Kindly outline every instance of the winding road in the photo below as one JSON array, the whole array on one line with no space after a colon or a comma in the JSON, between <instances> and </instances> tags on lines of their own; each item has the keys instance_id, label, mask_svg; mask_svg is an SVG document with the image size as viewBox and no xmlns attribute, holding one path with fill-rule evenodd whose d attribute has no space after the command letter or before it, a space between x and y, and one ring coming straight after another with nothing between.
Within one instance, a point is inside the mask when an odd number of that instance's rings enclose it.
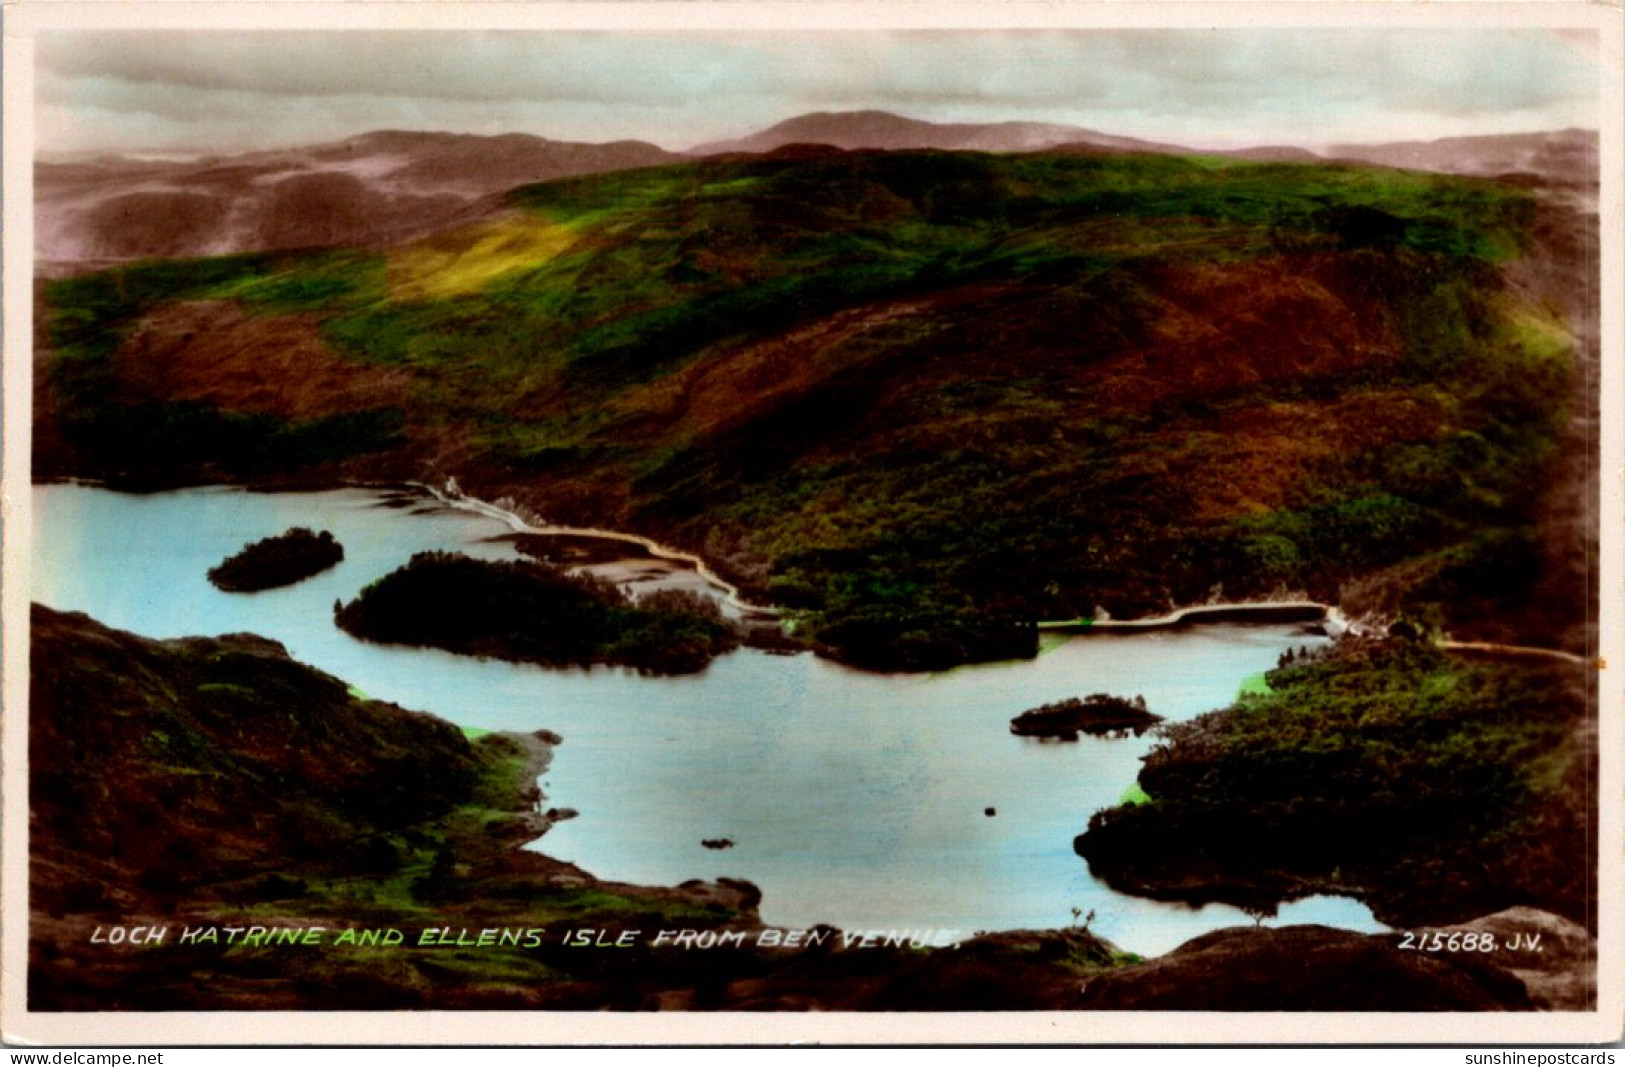
<instances>
[{"instance_id":1,"label":"winding road","mask_svg":"<svg viewBox=\"0 0 1625 1067\"><path fill-rule=\"evenodd\" d=\"M455 481L449 481L443 490L423 483L410 483L426 491L447 506L500 520L516 532L529 534L585 536L639 545L658 558L691 565L700 577L723 593L726 602L741 612L776 617L779 609L771 606L750 603L743 599L738 588L711 569L700 556L665 546L645 536L610 530L549 524L533 525L511 511L467 495L456 487Z\"/></svg>"}]
</instances>

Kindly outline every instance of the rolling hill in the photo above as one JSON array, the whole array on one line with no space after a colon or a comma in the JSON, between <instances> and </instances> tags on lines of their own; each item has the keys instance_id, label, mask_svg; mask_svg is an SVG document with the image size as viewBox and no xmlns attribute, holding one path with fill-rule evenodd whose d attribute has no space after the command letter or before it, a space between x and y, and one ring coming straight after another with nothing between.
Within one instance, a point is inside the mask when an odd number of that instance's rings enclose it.
<instances>
[{"instance_id":1,"label":"rolling hill","mask_svg":"<svg viewBox=\"0 0 1625 1067\"><path fill-rule=\"evenodd\" d=\"M429 234L461 221L478 220L493 208L487 199L524 183L679 162L685 157L771 153L795 145L821 145L842 149L1189 154L1188 148L1067 125L1041 122L937 123L869 110L804 114L736 139L703 144L677 154L642 141L579 144L520 134L489 136L385 130L300 148L189 158L99 156L36 163L36 256L42 272L63 276L93 266L144 260L287 249L389 244ZM1551 132L1395 143L1331 145L1326 154L1336 159L1431 171L1485 176L1521 172L1550 181L1595 170L1596 134L1576 129ZM1298 146L1266 146L1213 153L1268 162L1315 162L1323 157Z\"/></svg>"},{"instance_id":2,"label":"rolling hill","mask_svg":"<svg viewBox=\"0 0 1625 1067\"><path fill-rule=\"evenodd\" d=\"M1572 129L1516 135L1494 135L1374 144L1344 144L1329 146L1325 152L1328 157L1435 172L1489 176L1521 173L1550 181L1566 179L1583 185L1583 176L1596 174L1599 146L1596 132Z\"/></svg>"}]
</instances>

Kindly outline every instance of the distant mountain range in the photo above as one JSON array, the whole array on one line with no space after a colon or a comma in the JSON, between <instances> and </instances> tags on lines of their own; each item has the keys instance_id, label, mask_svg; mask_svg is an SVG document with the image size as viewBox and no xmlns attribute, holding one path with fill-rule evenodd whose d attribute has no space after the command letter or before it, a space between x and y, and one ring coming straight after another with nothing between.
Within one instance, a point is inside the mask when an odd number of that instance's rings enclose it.
<instances>
[{"instance_id":1,"label":"distant mountain range","mask_svg":"<svg viewBox=\"0 0 1625 1067\"><path fill-rule=\"evenodd\" d=\"M1030 122L934 123L874 110L804 114L742 138L705 144L677 154L645 142L577 143L517 134L486 136L384 130L310 147L175 161L113 156L36 164L36 253L43 273L150 258L196 256L255 250L392 244L502 210L494 196L516 186L566 177L680 162L698 156L759 154L818 144L836 149L1192 154L1198 150L1064 125ZM1550 181L1595 180L1596 133L1572 129L1554 132L1334 147L1324 156L1298 146L1270 146L1212 153L1269 162L1305 162L1328 158L1450 173L1489 175L1517 172Z\"/></svg>"},{"instance_id":2,"label":"distant mountain range","mask_svg":"<svg viewBox=\"0 0 1625 1067\"><path fill-rule=\"evenodd\" d=\"M1528 174L1547 180L1593 184L1597 180L1598 133L1572 128L1558 131L1401 142L1374 145L1342 144L1329 147L1325 157L1403 168L1469 175L1491 176L1507 174Z\"/></svg>"}]
</instances>

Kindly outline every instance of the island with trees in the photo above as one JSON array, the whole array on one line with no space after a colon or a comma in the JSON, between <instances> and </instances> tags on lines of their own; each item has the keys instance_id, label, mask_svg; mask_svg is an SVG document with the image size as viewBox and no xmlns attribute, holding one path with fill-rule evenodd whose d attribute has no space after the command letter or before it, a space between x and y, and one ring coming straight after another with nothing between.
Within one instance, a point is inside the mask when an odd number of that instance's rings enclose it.
<instances>
[{"instance_id":1,"label":"island with trees","mask_svg":"<svg viewBox=\"0 0 1625 1067\"><path fill-rule=\"evenodd\" d=\"M741 635L724 620L716 602L699 594L678 590L658 590L634 599L611 582L535 561L487 561L447 552L425 552L366 588L351 603L335 605L336 623L347 632L369 641L440 648L457 653L554 666L621 665L656 674L681 674L702 671L714 657L738 647Z\"/></svg>"}]
</instances>

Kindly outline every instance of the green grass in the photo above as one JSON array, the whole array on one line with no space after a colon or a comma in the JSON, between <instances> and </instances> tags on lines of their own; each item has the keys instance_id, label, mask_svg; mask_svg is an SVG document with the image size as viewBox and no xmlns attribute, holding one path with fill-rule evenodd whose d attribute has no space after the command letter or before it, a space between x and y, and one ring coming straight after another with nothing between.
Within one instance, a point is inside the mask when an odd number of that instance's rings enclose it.
<instances>
[{"instance_id":1,"label":"green grass","mask_svg":"<svg viewBox=\"0 0 1625 1067\"><path fill-rule=\"evenodd\" d=\"M1241 682L1238 693L1239 696L1258 695L1266 695L1274 692L1268 681L1266 672L1260 672L1246 678Z\"/></svg>"},{"instance_id":2,"label":"green grass","mask_svg":"<svg viewBox=\"0 0 1625 1067\"><path fill-rule=\"evenodd\" d=\"M1070 636L1063 634L1045 633L1041 631L1038 638L1038 654L1043 655L1065 646L1069 642Z\"/></svg>"},{"instance_id":3,"label":"green grass","mask_svg":"<svg viewBox=\"0 0 1625 1067\"><path fill-rule=\"evenodd\" d=\"M315 311L330 312L335 308L378 300L386 294L385 259L378 254L357 252L333 252L303 255L276 260L256 260L242 264L243 270L210 286L201 295L211 299L237 300L252 313L271 315Z\"/></svg>"}]
</instances>

